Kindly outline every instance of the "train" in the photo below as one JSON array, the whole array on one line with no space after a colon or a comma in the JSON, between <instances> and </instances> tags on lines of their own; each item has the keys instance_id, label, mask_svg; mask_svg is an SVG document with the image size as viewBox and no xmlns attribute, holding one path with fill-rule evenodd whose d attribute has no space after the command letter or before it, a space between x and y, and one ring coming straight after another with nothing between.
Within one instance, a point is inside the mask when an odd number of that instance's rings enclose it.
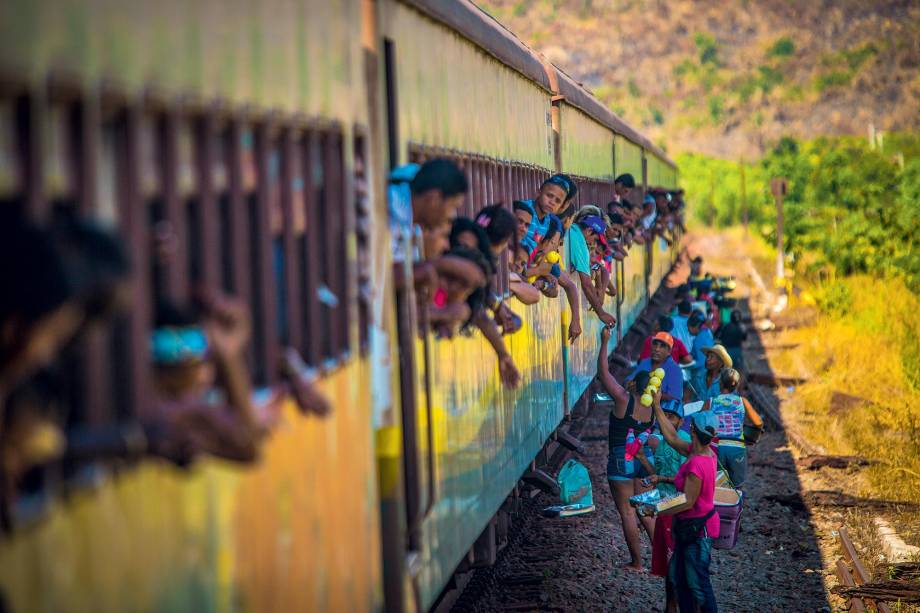
<instances>
[{"instance_id":1,"label":"train","mask_svg":"<svg viewBox=\"0 0 920 613\"><path fill-rule=\"evenodd\" d=\"M629 171L644 190L653 185L676 189L678 169L664 151L622 120L561 69L547 61L469 0L323 0L100 2L69 0L7 0L0 9L0 199L22 204L37 220L63 206L118 230L133 262L131 311L88 342L69 419L94 424L145 415L151 385L147 341L156 297L186 299L196 285L220 289L245 299L254 316L252 374L262 390L278 382L274 365L285 347L295 347L319 374L319 387L334 403L327 419L301 415L291 401L252 465L203 458L184 470L158 460L94 462L68 471L49 468L41 487L17 497L12 530L0 537L0 599L9 611L411 611L438 608L460 572L492 562L507 530L508 510L565 428L569 414L584 397L594 375L601 325L582 299L583 334L573 345L564 341L565 299L513 305L524 326L505 340L523 376L515 391L501 386L495 354L479 334L448 339L416 335L411 313L398 307L414 296L394 283L386 195L387 172L405 162L448 156L469 176L465 215L486 204L530 197L549 174L565 171L579 183L579 204L608 202L615 176ZM677 247L657 238L616 265L618 340L633 325L677 257ZM153 266L153 237L165 223L175 232L178 255L170 267Z\"/></svg>"}]
</instances>

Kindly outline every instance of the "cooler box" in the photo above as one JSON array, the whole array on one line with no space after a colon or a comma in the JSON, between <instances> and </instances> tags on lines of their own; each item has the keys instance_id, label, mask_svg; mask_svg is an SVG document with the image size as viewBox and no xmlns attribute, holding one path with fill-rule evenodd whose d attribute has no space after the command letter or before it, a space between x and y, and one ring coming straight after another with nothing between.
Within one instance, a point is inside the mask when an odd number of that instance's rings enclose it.
<instances>
[{"instance_id":1,"label":"cooler box","mask_svg":"<svg viewBox=\"0 0 920 613\"><path fill-rule=\"evenodd\" d=\"M713 542L713 547L719 549L731 549L735 546L739 532L743 498L743 491L725 487L716 487L714 495L715 508L720 518L720 537Z\"/></svg>"}]
</instances>

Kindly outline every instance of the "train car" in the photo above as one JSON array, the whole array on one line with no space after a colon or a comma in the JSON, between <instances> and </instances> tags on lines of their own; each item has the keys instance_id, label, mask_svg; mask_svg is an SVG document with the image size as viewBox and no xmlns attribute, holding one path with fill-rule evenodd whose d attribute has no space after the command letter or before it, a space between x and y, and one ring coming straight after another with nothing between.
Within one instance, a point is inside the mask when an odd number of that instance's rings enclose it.
<instances>
[{"instance_id":1,"label":"train car","mask_svg":"<svg viewBox=\"0 0 920 613\"><path fill-rule=\"evenodd\" d=\"M387 608L403 604L409 591L421 610L447 605L442 593L456 572L493 562L507 524L506 510L524 474L540 468L547 445L594 377L601 324L581 296L582 335L572 347L565 344L565 297L526 306L505 295L523 319L523 329L506 340L525 381L519 390L509 390L501 385L495 354L480 335L447 340L416 337L410 309L398 309L398 318L405 326L400 337L402 420L379 429L381 439L401 425L404 489L397 488L397 478L382 478L382 504L405 509L404 517L391 519L405 521L407 539L384 538L385 559L404 562L403 576L388 575ZM471 187L463 213L469 217L485 204L533 197L545 178L555 171L570 173L579 184L579 203L605 205L612 197L612 180L617 172L631 172L642 179L644 151L665 156L570 78L538 56L471 2L404 1L386 2L381 28L384 37L387 90L390 154L393 165L436 157L451 157L466 170ZM648 301L650 252L638 246L621 269L623 335ZM378 450L379 461L393 471L396 444ZM410 294L399 298L406 305L415 303Z\"/></svg>"},{"instance_id":2,"label":"train car","mask_svg":"<svg viewBox=\"0 0 920 613\"><path fill-rule=\"evenodd\" d=\"M285 398L280 419L251 465L205 458L182 470L161 460L118 459L44 468L16 497L11 529L0 537L0 607L15 611L103 611L426 610L437 605L456 572L495 561L523 475L539 478L546 449L592 380L600 325L581 297L583 335L573 347L565 344L565 298L515 306L524 327L505 341L523 376L516 391L501 386L494 353L478 333L447 340L418 335L411 291L395 289L384 179L391 166L438 156L456 159L471 180L465 215L488 203L531 197L553 171L571 172L581 186L580 203L606 204L615 175L630 171L648 187L647 164L673 184L675 168L659 150L468 0L362 0L243 3L185 2L89 4L65 0L13 0L0 7L0 198L40 220L67 209L118 229L134 263L132 308L122 319L82 340L80 361L68 364L67 423L89 429L151 416L151 381L147 342L158 300L187 301L199 287L233 293L246 301L255 320L250 364L259 399L279 387L278 358L292 350L303 356L334 408L324 420L303 415ZM635 247L618 270L618 336L626 334L648 300L669 255ZM172 256L161 261L158 241L166 233Z\"/></svg>"},{"instance_id":3,"label":"train car","mask_svg":"<svg viewBox=\"0 0 920 613\"><path fill-rule=\"evenodd\" d=\"M278 423L251 466L204 459L185 471L161 461L114 461L45 469L37 486L17 493L11 532L0 536L0 609L14 611L368 611L382 608L382 565L370 394L369 330L384 321L359 291L359 260L375 260L385 238L383 198L366 187L382 184L369 101L377 90L364 65L373 16L359 0L234 3L212 1L87 3L64 0L13 0L0 6L0 138L3 205L26 207L35 219L45 219L53 209L72 209L117 229L127 242L134 267L131 314L112 329L94 333L73 378L78 392L66 408L71 425L98 426L150 415L148 346L153 304L162 297L184 302L196 287L226 290L246 300L254 317L253 377L263 392L278 382L275 365L281 352L294 347L321 375L319 386L333 402L333 413L324 419L303 416L286 400ZM165 264L154 259L153 235L167 228L176 254ZM374 229L359 235L355 226Z\"/></svg>"}]
</instances>

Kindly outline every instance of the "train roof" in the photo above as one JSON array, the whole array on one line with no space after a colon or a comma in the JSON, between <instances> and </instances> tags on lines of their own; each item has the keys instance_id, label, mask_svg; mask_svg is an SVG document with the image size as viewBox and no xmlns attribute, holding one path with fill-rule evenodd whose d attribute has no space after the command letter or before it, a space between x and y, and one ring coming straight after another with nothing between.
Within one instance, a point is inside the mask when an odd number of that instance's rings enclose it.
<instances>
[{"instance_id":1,"label":"train roof","mask_svg":"<svg viewBox=\"0 0 920 613\"><path fill-rule=\"evenodd\" d=\"M564 96L565 102L579 109L613 131L626 137L663 160L674 169L676 164L656 145L609 109L577 81L557 66L547 61L520 40L516 35L470 0L455 0L447 3L442 0L401 0L454 30L500 61L552 93ZM553 70L556 74L552 84L547 70Z\"/></svg>"}]
</instances>

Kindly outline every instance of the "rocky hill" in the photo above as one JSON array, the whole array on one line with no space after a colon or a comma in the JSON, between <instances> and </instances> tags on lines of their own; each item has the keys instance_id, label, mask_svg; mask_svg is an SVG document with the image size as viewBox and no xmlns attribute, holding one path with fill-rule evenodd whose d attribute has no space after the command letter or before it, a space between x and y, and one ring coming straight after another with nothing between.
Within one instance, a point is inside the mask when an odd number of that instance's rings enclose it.
<instances>
[{"instance_id":1,"label":"rocky hill","mask_svg":"<svg viewBox=\"0 0 920 613\"><path fill-rule=\"evenodd\" d=\"M586 86L614 110L672 152L695 151L724 158L755 158L782 135L809 137L833 134L867 134L869 130L910 131L920 128L920 3L915 0L732 0L476 0L480 6Z\"/></svg>"}]
</instances>

